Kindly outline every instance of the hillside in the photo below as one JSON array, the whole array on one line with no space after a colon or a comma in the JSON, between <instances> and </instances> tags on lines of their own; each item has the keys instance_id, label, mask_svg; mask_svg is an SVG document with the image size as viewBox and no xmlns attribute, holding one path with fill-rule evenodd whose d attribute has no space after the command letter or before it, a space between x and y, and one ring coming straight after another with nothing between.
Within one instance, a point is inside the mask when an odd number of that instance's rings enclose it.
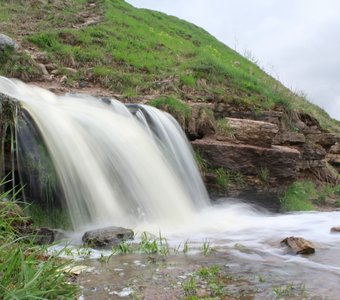
<instances>
[{"instance_id":1,"label":"hillside","mask_svg":"<svg viewBox=\"0 0 340 300\"><path fill-rule=\"evenodd\" d=\"M21 46L23 50L28 50L37 60L48 61L48 71L53 70L53 81L61 80L66 87L82 87L94 85L110 90L123 98L138 99L142 96L172 95L185 101L202 102L225 102L245 106L258 111L271 109L281 106L288 110L298 108L309 112L318 119L324 128L339 131L339 122L330 119L326 113L319 108L309 103L302 97L293 93L265 73L260 68L214 38L202 29L185 21L158 12L135 8L121 0L68 0L64 1L30 0L16 0L3 2L0 9L0 31L14 38ZM11 77L19 77L27 81L40 80L41 70L36 68L27 53L21 55L8 53L0 60L0 74ZM46 57L34 56L36 51L46 51Z\"/></svg>"},{"instance_id":2,"label":"hillside","mask_svg":"<svg viewBox=\"0 0 340 300\"><path fill-rule=\"evenodd\" d=\"M296 180L310 178L317 182L338 184L340 164L340 122L331 119L325 111L309 102L301 95L295 94L262 70L256 65L216 39L201 28L172 16L153 11L135 8L122 0L10 0L0 4L0 32L12 38L18 45L17 49L6 48L0 55L0 75L18 78L47 88L57 93L63 93L71 91L84 92L99 96L113 96L124 102L139 102L148 103L172 113L180 123L193 143L200 164L210 190L219 195L238 196L243 193L262 195L271 200Z\"/></svg>"}]
</instances>

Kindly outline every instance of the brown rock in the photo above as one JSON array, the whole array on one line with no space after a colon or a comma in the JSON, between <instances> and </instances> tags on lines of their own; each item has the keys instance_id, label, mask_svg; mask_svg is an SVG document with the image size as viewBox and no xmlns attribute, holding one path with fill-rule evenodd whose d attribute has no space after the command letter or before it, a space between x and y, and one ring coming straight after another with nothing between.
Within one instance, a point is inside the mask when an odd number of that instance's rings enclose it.
<instances>
[{"instance_id":1,"label":"brown rock","mask_svg":"<svg viewBox=\"0 0 340 300\"><path fill-rule=\"evenodd\" d=\"M338 227L332 227L330 230L331 233L340 233L340 226L336 226Z\"/></svg>"},{"instance_id":2,"label":"brown rock","mask_svg":"<svg viewBox=\"0 0 340 300\"><path fill-rule=\"evenodd\" d=\"M306 160L324 160L327 153L325 149L319 145L309 141L303 145L303 159Z\"/></svg>"},{"instance_id":3,"label":"brown rock","mask_svg":"<svg viewBox=\"0 0 340 300\"><path fill-rule=\"evenodd\" d=\"M37 63L37 66L40 70L43 75L49 75L49 74L44 64L39 63L38 65Z\"/></svg>"},{"instance_id":4,"label":"brown rock","mask_svg":"<svg viewBox=\"0 0 340 300\"><path fill-rule=\"evenodd\" d=\"M120 242L134 238L134 232L130 229L120 227L110 226L111 227L102 228L88 231L83 235L82 240L84 244L94 248L107 248L118 245Z\"/></svg>"},{"instance_id":5,"label":"brown rock","mask_svg":"<svg viewBox=\"0 0 340 300\"><path fill-rule=\"evenodd\" d=\"M285 145L296 145L305 143L306 140L304 135L300 133L292 132L284 132L277 135L274 141L274 144Z\"/></svg>"},{"instance_id":6,"label":"brown rock","mask_svg":"<svg viewBox=\"0 0 340 300\"><path fill-rule=\"evenodd\" d=\"M66 70L68 73L73 74L77 73L78 71L76 69L68 67L65 67L64 70Z\"/></svg>"},{"instance_id":7,"label":"brown rock","mask_svg":"<svg viewBox=\"0 0 340 300\"><path fill-rule=\"evenodd\" d=\"M334 164L339 164L340 166L340 154L327 154L326 157L326 159L329 163Z\"/></svg>"},{"instance_id":8,"label":"brown rock","mask_svg":"<svg viewBox=\"0 0 340 300\"><path fill-rule=\"evenodd\" d=\"M53 70L57 69L57 65L53 63L49 63L45 65L45 67L47 70L47 71L51 72Z\"/></svg>"},{"instance_id":9,"label":"brown rock","mask_svg":"<svg viewBox=\"0 0 340 300\"><path fill-rule=\"evenodd\" d=\"M315 249L311 242L308 241L300 237L288 237L286 238L280 242L281 246L287 246L296 254L311 254L315 253Z\"/></svg>"},{"instance_id":10,"label":"brown rock","mask_svg":"<svg viewBox=\"0 0 340 300\"><path fill-rule=\"evenodd\" d=\"M67 82L67 76L65 75L60 78L60 82L63 84Z\"/></svg>"},{"instance_id":11,"label":"brown rock","mask_svg":"<svg viewBox=\"0 0 340 300\"><path fill-rule=\"evenodd\" d=\"M241 143L252 145L264 147L270 147L275 136L278 132L278 126L270 123L261 121L257 121L246 119L226 118L236 140L243 142Z\"/></svg>"},{"instance_id":12,"label":"brown rock","mask_svg":"<svg viewBox=\"0 0 340 300\"><path fill-rule=\"evenodd\" d=\"M281 146L273 146L269 148L240 144L236 144L228 142L223 142L212 139L203 139L201 140L196 140L192 142L193 147L198 150L211 168L224 168L236 172L240 172L245 175L253 175L257 176L260 169L263 168L267 168L271 176L279 178L287 178L296 176L297 172L297 164L300 159L300 152L297 150L292 148Z\"/></svg>"},{"instance_id":13,"label":"brown rock","mask_svg":"<svg viewBox=\"0 0 340 300\"><path fill-rule=\"evenodd\" d=\"M237 107L229 103L223 103L219 102L215 104L214 112L215 111L218 118L228 117L233 118L244 119L248 119L267 122L278 125L280 124L282 116L283 116L283 112L275 111L262 111L260 112L243 107Z\"/></svg>"},{"instance_id":14,"label":"brown rock","mask_svg":"<svg viewBox=\"0 0 340 300\"><path fill-rule=\"evenodd\" d=\"M190 119L186 128L186 131L191 139L201 138L205 136L213 135L215 132L214 117L213 112L210 105L194 104L190 106L192 110Z\"/></svg>"},{"instance_id":15,"label":"brown rock","mask_svg":"<svg viewBox=\"0 0 340 300\"><path fill-rule=\"evenodd\" d=\"M2 217L7 218L24 218L25 216L25 214L19 205L15 203L11 202L6 202L0 201L0 212L2 213Z\"/></svg>"},{"instance_id":16,"label":"brown rock","mask_svg":"<svg viewBox=\"0 0 340 300\"><path fill-rule=\"evenodd\" d=\"M330 149L329 152L331 154L340 154L340 142L335 143Z\"/></svg>"},{"instance_id":17,"label":"brown rock","mask_svg":"<svg viewBox=\"0 0 340 300\"><path fill-rule=\"evenodd\" d=\"M327 149L334 145L338 142L339 144L340 140L340 134L326 133L317 133L315 134L310 134L308 135L308 139L312 142L320 145Z\"/></svg>"}]
</instances>

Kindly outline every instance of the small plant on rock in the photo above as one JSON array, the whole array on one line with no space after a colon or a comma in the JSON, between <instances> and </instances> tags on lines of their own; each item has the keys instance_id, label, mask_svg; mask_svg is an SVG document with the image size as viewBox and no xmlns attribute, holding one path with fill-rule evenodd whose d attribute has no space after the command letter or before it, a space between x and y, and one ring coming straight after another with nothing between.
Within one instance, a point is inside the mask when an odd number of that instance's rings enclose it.
<instances>
[{"instance_id":1,"label":"small plant on rock","mask_svg":"<svg viewBox=\"0 0 340 300\"><path fill-rule=\"evenodd\" d=\"M223 118L224 119L220 119L216 120L216 125L217 133L220 135L230 138L234 138L234 128L231 127L227 119Z\"/></svg>"},{"instance_id":2,"label":"small plant on rock","mask_svg":"<svg viewBox=\"0 0 340 300\"><path fill-rule=\"evenodd\" d=\"M269 182L269 170L265 167L263 168L261 168L258 175L260 180L263 185L267 185Z\"/></svg>"},{"instance_id":3,"label":"small plant on rock","mask_svg":"<svg viewBox=\"0 0 340 300\"><path fill-rule=\"evenodd\" d=\"M215 173L217 177L217 184L222 188L228 188L228 187L230 183L230 173L224 169L223 168L219 168L215 170Z\"/></svg>"}]
</instances>

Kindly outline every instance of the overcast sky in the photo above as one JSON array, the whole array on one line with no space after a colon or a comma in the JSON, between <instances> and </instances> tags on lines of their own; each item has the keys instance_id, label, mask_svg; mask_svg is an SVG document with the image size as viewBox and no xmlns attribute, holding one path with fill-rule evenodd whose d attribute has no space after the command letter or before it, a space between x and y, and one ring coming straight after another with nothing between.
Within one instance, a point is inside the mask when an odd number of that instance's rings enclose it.
<instances>
[{"instance_id":1,"label":"overcast sky","mask_svg":"<svg viewBox=\"0 0 340 300\"><path fill-rule=\"evenodd\" d=\"M129 3L137 7L142 7L164 12L182 18L202 27L230 47L242 54L246 51L258 59L259 65L294 91L302 91L306 94L308 99L323 108L334 118L340 120L340 0L210 0L128 0Z\"/></svg>"}]
</instances>

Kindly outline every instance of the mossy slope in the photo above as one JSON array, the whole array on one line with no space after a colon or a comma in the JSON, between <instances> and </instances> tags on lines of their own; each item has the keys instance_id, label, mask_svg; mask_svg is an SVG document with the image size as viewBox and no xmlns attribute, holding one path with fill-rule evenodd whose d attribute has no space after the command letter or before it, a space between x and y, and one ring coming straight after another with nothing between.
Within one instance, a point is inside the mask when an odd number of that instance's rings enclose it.
<instances>
[{"instance_id":1,"label":"mossy slope","mask_svg":"<svg viewBox=\"0 0 340 300\"><path fill-rule=\"evenodd\" d=\"M174 17L153 11L135 8L122 0L57 0L52 2L45 0L15 0L1 5L0 12L0 32L19 38L24 46L33 46L47 52L49 60L57 65L61 74L68 75L68 84L78 81L90 82L133 99L147 95L170 95L185 101L229 102L252 109L264 110L282 107L287 110L302 109L316 117L324 128L339 132L339 122L333 120L320 108L307 102L304 98L291 92L276 80L269 76L256 65L222 43L199 27ZM11 70L4 62L0 63L0 74L11 76ZM78 71L72 75L64 67L71 67Z\"/></svg>"}]
</instances>

